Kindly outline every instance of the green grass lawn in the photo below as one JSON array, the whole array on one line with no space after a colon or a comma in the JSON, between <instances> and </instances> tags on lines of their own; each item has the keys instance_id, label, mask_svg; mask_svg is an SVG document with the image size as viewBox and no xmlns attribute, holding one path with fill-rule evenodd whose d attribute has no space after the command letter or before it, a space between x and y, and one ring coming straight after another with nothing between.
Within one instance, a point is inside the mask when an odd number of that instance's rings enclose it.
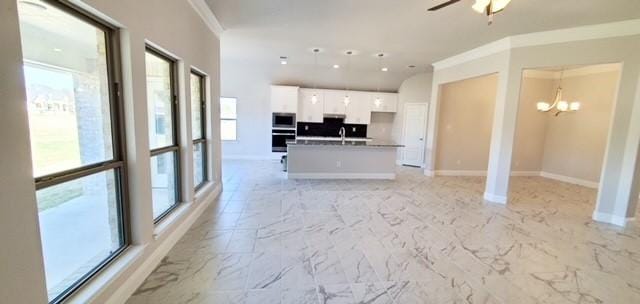
<instances>
[{"instance_id":1,"label":"green grass lawn","mask_svg":"<svg viewBox=\"0 0 640 304\"><path fill-rule=\"evenodd\" d=\"M37 113L30 113L30 125L33 155L34 175L41 176L56 172L73 168L81 165L76 119L74 114L70 113L49 113L45 114ZM38 191L38 209L41 211L55 207L68 201L74 198L82 195L82 186L81 181L76 180Z\"/></svg>"}]
</instances>

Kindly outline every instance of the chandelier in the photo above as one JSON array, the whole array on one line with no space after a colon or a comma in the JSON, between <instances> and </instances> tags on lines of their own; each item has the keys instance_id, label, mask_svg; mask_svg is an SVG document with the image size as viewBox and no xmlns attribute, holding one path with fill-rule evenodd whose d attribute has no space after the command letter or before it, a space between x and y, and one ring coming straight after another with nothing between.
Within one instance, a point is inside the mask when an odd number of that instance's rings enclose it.
<instances>
[{"instance_id":1,"label":"chandelier","mask_svg":"<svg viewBox=\"0 0 640 304\"><path fill-rule=\"evenodd\" d=\"M562 89L563 71L561 71L560 80L553 103L551 103L544 101L539 101L536 105L538 111L543 112L549 112L555 109L555 116L559 115L566 112L574 112L580 110L581 104L579 101L568 102L568 101L562 99Z\"/></svg>"}]
</instances>

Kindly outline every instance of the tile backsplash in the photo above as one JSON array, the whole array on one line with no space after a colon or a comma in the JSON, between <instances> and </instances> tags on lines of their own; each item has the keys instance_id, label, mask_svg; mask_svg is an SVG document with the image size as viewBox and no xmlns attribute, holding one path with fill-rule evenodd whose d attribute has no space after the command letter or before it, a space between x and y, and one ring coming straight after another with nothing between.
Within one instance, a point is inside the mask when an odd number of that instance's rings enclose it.
<instances>
[{"instance_id":1,"label":"tile backsplash","mask_svg":"<svg viewBox=\"0 0 640 304\"><path fill-rule=\"evenodd\" d=\"M340 137L339 132L340 128L345 126L346 137L351 137L362 138L366 137L367 131L367 125L355 124L345 124L343 118L324 118L323 123L319 123L297 122L297 136L311 136L334 137Z\"/></svg>"}]
</instances>

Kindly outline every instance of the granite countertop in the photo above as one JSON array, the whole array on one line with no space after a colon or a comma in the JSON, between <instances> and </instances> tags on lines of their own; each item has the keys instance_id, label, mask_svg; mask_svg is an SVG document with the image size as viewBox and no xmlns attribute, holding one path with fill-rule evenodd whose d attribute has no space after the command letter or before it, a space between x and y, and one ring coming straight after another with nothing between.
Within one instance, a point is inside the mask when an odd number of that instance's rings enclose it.
<instances>
[{"instance_id":1,"label":"granite countertop","mask_svg":"<svg viewBox=\"0 0 640 304\"><path fill-rule=\"evenodd\" d=\"M370 147L389 147L391 148L402 147L404 146L389 140L382 140L372 139L367 141L357 140L355 141L345 140L344 143L340 140L312 140L298 139L296 140L289 140L286 142L288 146L293 146L297 145L304 146L347 146Z\"/></svg>"}]
</instances>

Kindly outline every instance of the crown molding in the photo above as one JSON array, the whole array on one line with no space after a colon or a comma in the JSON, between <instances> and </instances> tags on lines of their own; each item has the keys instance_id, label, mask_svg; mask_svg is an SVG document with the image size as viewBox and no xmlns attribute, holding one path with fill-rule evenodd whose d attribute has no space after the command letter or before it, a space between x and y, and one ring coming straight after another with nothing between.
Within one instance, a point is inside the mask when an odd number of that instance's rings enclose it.
<instances>
[{"instance_id":1,"label":"crown molding","mask_svg":"<svg viewBox=\"0 0 640 304\"><path fill-rule=\"evenodd\" d=\"M501 39L439 61L432 64L436 71L454 66L480 58L512 49L533 46L545 45L557 43L599 39L625 36L640 35L640 19L633 19L624 21L584 26L525 34L506 37Z\"/></svg>"},{"instance_id":2,"label":"crown molding","mask_svg":"<svg viewBox=\"0 0 640 304\"><path fill-rule=\"evenodd\" d=\"M435 71L451 67L480 58L484 57L504 51L511 50L511 37L507 37L502 39L494 41L476 48L470 50L434 63L432 65Z\"/></svg>"},{"instance_id":3,"label":"crown molding","mask_svg":"<svg viewBox=\"0 0 640 304\"><path fill-rule=\"evenodd\" d=\"M525 78L550 79L555 79L576 77L589 75L601 73L613 72L621 70L621 65L617 63L613 64L608 64L592 65L581 67L569 69L565 70L562 74L560 71L553 71L530 69L525 70L523 74Z\"/></svg>"},{"instance_id":4,"label":"crown molding","mask_svg":"<svg viewBox=\"0 0 640 304\"><path fill-rule=\"evenodd\" d=\"M204 0L188 0L188 1L201 18L213 33L219 38L224 31L225 30L220 23L215 15L207 4Z\"/></svg>"}]
</instances>

